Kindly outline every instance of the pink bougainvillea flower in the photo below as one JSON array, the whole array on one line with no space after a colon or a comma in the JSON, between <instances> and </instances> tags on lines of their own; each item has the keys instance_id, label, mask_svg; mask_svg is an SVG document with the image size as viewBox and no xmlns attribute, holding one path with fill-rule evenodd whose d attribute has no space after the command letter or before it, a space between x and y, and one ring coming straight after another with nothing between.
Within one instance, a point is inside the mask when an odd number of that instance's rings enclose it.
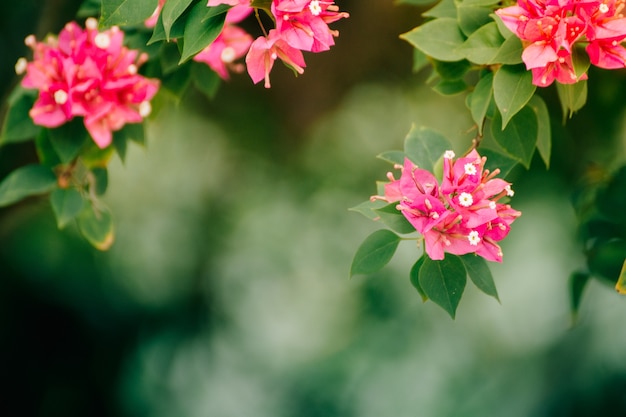
<instances>
[{"instance_id":1,"label":"pink bougainvillea flower","mask_svg":"<svg viewBox=\"0 0 626 417\"><path fill-rule=\"evenodd\" d=\"M249 50L253 41L252 36L242 29L234 25L226 24L219 35L212 44L196 55L193 59L198 62L203 62L210 66L222 79L229 80L229 69L234 72L238 73L243 72L244 68L242 64L235 63L235 61L245 56Z\"/></svg>"},{"instance_id":2,"label":"pink bougainvillea flower","mask_svg":"<svg viewBox=\"0 0 626 417\"><path fill-rule=\"evenodd\" d=\"M348 13L339 11L338 7L332 1L314 0L272 0L271 10L276 20L276 29L281 35L292 47L306 51L317 52L328 50L334 43L334 37L338 36L338 32L330 29L328 24L343 18L349 17Z\"/></svg>"},{"instance_id":3,"label":"pink bougainvillea flower","mask_svg":"<svg viewBox=\"0 0 626 417\"><path fill-rule=\"evenodd\" d=\"M301 75L306 65L301 51L289 45L274 28L269 32L267 37L260 37L254 40L246 57L246 64L249 75L255 84L264 79L266 88L270 88L270 82L269 75L276 59L280 59L288 66L292 68Z\"/></svg>"},{"instance_id":4,"label":"pink bougainvillea flower","mask_svg":"<svg viewBox=\"0 0 626 417\"><path fill-rule=\"evenodd\" d=\"M414 165L410 160L405 158L404 165L395 167L402 171L400 179L395 179L392 173L386 174L390 182L386 184L384 196L373 196L372 199L380 199L390 203L397 203L396 207L424 239L425 251L431 259L440 260L448 253L459 255L470 253L475 253L490 261L502 262L502 252L497 242L505 238L510 230L510 225L521 213L504 204L498 202L501 198L514 196L510 183L496 177L500 170L491 171L484 169L486 158L480 156L476 150L472 150L467 156L454 160L455 154L448 150L444 155L443 181L441 187L433 174Z\"/></svg>"},{"instance_id":5,"label":"pink bougainvillea flower","mask_svg":"<svg viewBox=\"0 0 626 417\"><path fill-rule=\"evenodd\" d=\"M33 35L26 38L26 44L33 49L33 61L27 63L24 69L25 75L21 83L25 88L39 89L39 96L30 112L35 124L47 127L57 127L77 116L83 117L85 126L95 143L102 149L112 143L112 132L120 129L127 123L139 123L150 113L150 101L159 88L159 81L138 75L138 67L145 61L146 56L123 46L124 34L117 26L102 32L98 32L96 19L87 19L85 31L74 22L68 23L57 37L50 37L44 42L37 42Z\"/></svg>"},{"instance_id":6,"label":"pink bougainvillea flower","mask_svg":"<svg viewBox=\"0 0 626 417\"><path fill-rule=\"evenodd\" d=\"M584 46L592 64L602 68L613 69L626 67L626 50L621 44L626 38L626 19L623 15L624 0L519 0L516 5L497 10L496 13L507 27L520 38L524 47L522 58L527 68L533 72L533 83L539 86L547 86L556 81L563 84L571 84L587 78L585 74L575 75L572 53L576 45Z\"/></svg>"}]
</instances>

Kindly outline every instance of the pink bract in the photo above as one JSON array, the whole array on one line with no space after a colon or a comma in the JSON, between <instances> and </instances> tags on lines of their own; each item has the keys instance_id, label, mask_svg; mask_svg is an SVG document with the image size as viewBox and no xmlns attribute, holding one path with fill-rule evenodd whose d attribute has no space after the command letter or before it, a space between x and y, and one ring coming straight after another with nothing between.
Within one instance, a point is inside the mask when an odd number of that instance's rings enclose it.
<instances>
[{"instance_id":1,"label":"pink bract","mask_svg":"<svg viewBox=\"0 0 626 417\"><path fill-rule=\"evenodd\" d=\"M441 187L432 173L416 166L406 157L403 166L395 166L402 171L400 179L395 179L392 173L387 174L390 182L385 185L385 195L371 197L391 203L397 203L396 207L424 239L425 251L431 259L440 260L448 253L459 255L470 253L475 253L490 261L502 262L502 253L497 242L505 238L510 230L510 225L521 213L497 201L506 196L511 197L513 193L508 182L496 177L500 170L491 171L484 169L486 158L480 156L475 149L466 156L455 160L452 151L447 151L444 158L443 179Z\"/></svg>"},{"instance_id":2,"label":"pink bract","mask_svg":"<svg viewBox=\"0 0 626 417\"><path fill-rule=\"evenodd\" d=\"M274 29L269 32L267 37L258 37L252 44L246 58L246 63L248 72L252 80L255 84L264 79L266 89L271 87L269 75L276 59L281 59L284 63L292 68L299 73L302 74L306 65L301 51L291 46L280 36L278 32Z\"/></svg>"},{"instance_id":3,"label":"pink bract","mask_svg":"<svg viewBox=\"0 0 626 417\"><path fill-rule=\"evenodd\" d=\"M30 35L25 42L34 50L33 61L27 64L25 76L21 82L24 87L39 90L39 96L30 112L35 124L47 127L57 127L77 116L84 117L84 125L96 144L102 149L112 143L112 132L120 129L127 123L140 123L149 113L151 100L158 90L159 81L141 76L137 72L145 57L123 46L124 33L117 27L102 32L98 32L96 19L87 19L85 31L74 22L68 23L57 38L50 37L44 42L38 42Z\"/></svg>"}]
</instances>

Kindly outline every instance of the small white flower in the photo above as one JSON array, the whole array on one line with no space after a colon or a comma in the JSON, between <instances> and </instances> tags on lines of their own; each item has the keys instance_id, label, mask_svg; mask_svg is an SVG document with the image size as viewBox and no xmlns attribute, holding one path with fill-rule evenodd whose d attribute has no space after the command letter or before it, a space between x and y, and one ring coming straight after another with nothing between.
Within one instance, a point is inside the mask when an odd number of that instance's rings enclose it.
<instances>
[{"instance_id":1,"label":"small white flower","mask_svg":"<svg viewBox=\"0 0 626 417\"><path fill-rule=\"evenodd\" d=\"M234 61L236 56L236 52L234 48L229 46L228 46L223 49L223 50L220 56L220 59L225 63L230 63Z\"/></svg>"},{"instance_id":2,"label":"small white flower","mask_svg":"<svg viewBox=\"0 0 626 417\"><path fill-rule=\"evenodd\" d=\"M473 203L473 199L472 195L466 192L464 192L459 195L459 204L464 207L470 207Z\"/></svg>"},{"instance_id":3,"label":"small white flower","mask_svg":"<svg viewBox=\"0 0 626 417\"><path fill-rule=\"evenodd\" d=\"M97 29L98 25L98 21L95 18L91 17L87 19L85 23L86 28L90 30L94 30Z\"/></svg>"},{"instance_id":4,"label":"small white flower","mask_svg":"<svg viewBox=\"0 0 626 417\"><path fill-rule=\"evenodd\" d=\"M142 118L148 117L151 113L152 109L150 102L146 101L143 101L139 106L139 114L140 114Z\"/></svg>"},{"instance_id":5,"label":"small white flower","mask_svg":"<svg viewBox=\"0 0 626 417\"><path fill-rule=\"evenodd\" d=\"M444 154L444 158L448 159L452 159L456 156L455 155L454 151L450 150L446 150Z\"/></svg>"},{"instance_id":6,"label":"small white flower","mask_svg":"<svg viewBox=\"0 0 626 417\"><path fill-rule=\"evenodd\" d=\"M106 49L110 46L111 40L108 34L106 33L100 33L95 37L94 42L97 47L101 49Z\"/></svg>"},{"instance_id":7,"label":"small white flower","mask_svg":"<svg viewBox=\"0 0 626 417\"><path fill-rule=\"evenodd\" d=\"M15 65L15 71L17 75L21 75L25 73L27 68L27 61L24 57L20 57L17 61Z\"/></svg>"},{"instance_id":8,"label":"small white flower","mask_svg":"<svg viewBox=\"0 0 626 417\"><path fill-rule=\"evenodd\" d=\"M466 175L475 175L477 172L476 166L472 163L466 163L464 166L464 170Z\"/></svg>"},{"instance_id":9,"label":"small white flower","mask_svg":"<svg viewBox=\"0 0 626 417\"><path fill-rule=\"evenodd\" d=\"M507 196L512 197L515 195L514 191L512 190L510 185L508 185L503 189L505 189Z\"/></svg>"},{"instance_id":10,"label":"small white flower","mask_svg":"<svg viewBox=\"0 0 626 417\"><path fill-rule=\"evenodd\" d=\"M489 208L493 210L497 209L496 208L496 203L494 201L490 201L489 204Z\"/></svg>"},{"instance_id":11,"label":"small white flower","mask_svg":"<svg viewBox=\"0 0 626 417\"><path fill-rule=\"evenodd\" d=\"M599 6L599 11L602 13L606 13L610 10L609 9L608 5L604 3Z\"/></svg>"},{"instance_id":12,"label":"small white flower","mask_svg":"<svg viewBox=\"0 0 626 417\"><path fill-rule=\"evenodd\" d=\"M478 232L476 231L471 231L468 236L468 240L471 246L476 246L480 243L481 239Z\"/></svg>"},{"instance_id":13,"label":"small white flower","mask_svg":"<svg viewBox=\"0 0 626 417\"><path fill-rule=\"evenodd\" d=\"M315 16L318 16L322 11L319 0L313 0L309 5L309 9L311 13Z\"/></svg>"},{"instance_id":14,"label":"small white flower","mask_svg":"<svg viewBox=\"0 0 626 417\"><path fill-rule=\"evenodd\" d=\"M59 90L54 93L54 99L57 104L62 105L66 103L69 97L68 96L67 92L66 92L62 90Z\"/></svg>"}]
</instances>

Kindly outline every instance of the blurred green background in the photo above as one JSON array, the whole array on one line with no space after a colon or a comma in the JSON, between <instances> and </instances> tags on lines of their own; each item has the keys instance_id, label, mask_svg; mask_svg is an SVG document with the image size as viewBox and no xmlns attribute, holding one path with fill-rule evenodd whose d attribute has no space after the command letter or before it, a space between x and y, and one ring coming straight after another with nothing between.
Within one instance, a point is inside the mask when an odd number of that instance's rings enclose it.
<instances>
[{"instance_id":1,"label":"blurred green background","mask_svg":"<svg viewBox=\"0 0 626 417\"><path fill-rule=\"evenodd\" d=\"M108 253L95 252L72 228L59 232L47 200L32 199L0 211L0 416L366 417L443 416L626 416L626 301L609 286L593 280L585 292L578 322L571 323L567 280L571 272L585 265L576 236L576 221L570 198L587 166L624 161L624 73L591 73L589 104L564 127L556 111L553 166L549 172L536 160L531 171L514 171L515 207L523 212L503 246L506 262L492 267L502 304L468 286L454 322L434 303L423 303L407 277L416 253L410 244L402 245L391 264L373 276L348 278L349 264L360 241L380 226L348 210L375 192L374 181L384 179L389 166L374 156L388 149L400 149L412 123L435 127L455 141L457 151L467 148L469 118L462 97L442 98L424 86L424 75L411 74L411 48L397 37L419 23L420 10L386 1L338 1L352 17L335 25L342 32L331 52L307 56L306 74L297 78L279 64L272 74L272 90L253 85L243 74L224 84L212 102L192 90L180 104L168 103L148 124L147 147L131 146L126 161L112 160L106 201L115 215L117 241ZM28 1L3 5L0 65L3 95L16 83L12 64L26 52L22 40L27 34L57 31L72 16L79 1ZM0 174L35 158L30 144L0 148ZM549 89L544 97L558 109Z\"/></svg>"}]
</instances>

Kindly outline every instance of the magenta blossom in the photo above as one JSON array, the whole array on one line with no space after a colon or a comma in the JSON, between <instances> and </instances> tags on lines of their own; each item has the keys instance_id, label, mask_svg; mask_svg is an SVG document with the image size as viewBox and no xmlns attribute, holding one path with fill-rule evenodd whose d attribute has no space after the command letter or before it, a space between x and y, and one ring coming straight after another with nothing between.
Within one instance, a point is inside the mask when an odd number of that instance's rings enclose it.
<instances>
[{"instance_id":1,"label":"magenta blossom","mask_svg":"<svg viewBox=\"0 0 626 417\"><path fill-rule=\"evenodd\" d=\"M472 150L467 156L454 160L454 153L450 151L445 152L443 179L441 187L432 173L415 166L409 159L405 159L403 166L397 166L402 172L400 179L395 179L392 173L387 174L390 182L385 185L385 195L371 197L393 203L397 203L396 207L424 238L425 250L430 259L441 260L448 253L459 255L475 253L490 261L502 262L502 252L497 242L505 238L509 232L511 223L522 214L508 205L498 202L501 198L514 196L509 183L496 177L500 170L490 172L484 168L486 158L480 156L476 150Z\"/></svg>"},{"instance_id":2,"label":"magenta blossom","mask_svg":"<svg viewBox=\"0 0 626 417\"><path fill-rule=\"evenodd\" d=\"M520 38L524 47L522 58L527 68L533 72L533 84L545 87L556 81L563 84L571 84L587 78L586 74L576 74L572 58L572 50L580 45L584 46L593 65L610 69L626 67L626 50L621 44L626 38L626 19L622 15L624 0L519 0L516 5L500 9L495 11L507 28Z\"/></svg>"},{"instance_id":3,"label":"magenta blossom","mask_svg":"<svg viewBox=\"0 0 626 417\"><path fill-rule=\"evenodd\" d=\"M264 79L266 88L270 88L270 82L269 75L276 59L280 59L287 65L300 74L302 74L306 65L301 51L289 45L274 29L269 32L267 37L258 37L252 44L246 58L246 62L248 73L255 84Z\"/></svg>"},{"instance_id":4,"label":"magenta blossom","mask_svg":"<svg viewBox=\"0 0 626 417\"><path fill-rule=\"evenodd\" d=\"M138 67L145 61L146 56L123 46L124 33L117 27L99 33L97 27L97 20L87 19L85 31L74 22L67 24L57 38L51 36L44 42L37 42L33 35L27 37L26 44L34 50L33 62L15 66L18 72L26 72L21 84L25 87L39 90L39 96L29 113L35 124L47 127L57 127L77 116L83 117L85 127L97 145L103 149L112 143L112 132L120 129L127 123L140 123L151 111L150 101L159 88L159 81L138 75Z\"/></svg>"}]
</instances>

